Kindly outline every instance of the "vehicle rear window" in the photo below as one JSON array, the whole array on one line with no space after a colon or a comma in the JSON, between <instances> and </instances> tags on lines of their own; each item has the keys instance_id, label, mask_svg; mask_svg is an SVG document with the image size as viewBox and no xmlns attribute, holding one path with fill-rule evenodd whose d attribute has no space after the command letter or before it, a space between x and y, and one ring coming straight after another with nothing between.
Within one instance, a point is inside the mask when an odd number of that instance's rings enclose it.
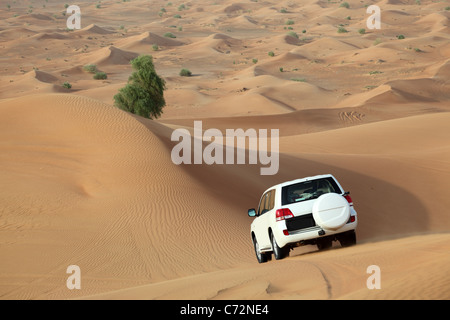
<instances>
[{"instance_id":1,"label":"vehicle rear window","mask_svg":"<svg viewBox=\"0 0 450 320\"><path fill-rule=\"evenodd\" d=\"M342 192L337 184L333 178L328 177L298 183L283 187L282 190L282 205L290 204L318 198L320 195L328 193L336 193L341 194Z\"/></svg>"}]
</instances>

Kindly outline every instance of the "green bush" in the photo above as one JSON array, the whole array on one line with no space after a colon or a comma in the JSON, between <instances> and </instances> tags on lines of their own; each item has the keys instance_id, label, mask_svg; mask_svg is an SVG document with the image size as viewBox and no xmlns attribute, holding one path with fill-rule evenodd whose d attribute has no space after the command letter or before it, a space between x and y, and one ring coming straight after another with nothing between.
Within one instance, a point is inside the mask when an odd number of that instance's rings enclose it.
<instances>
[{"instance_id":1,"label":"green bush","mask_svg":"<svg viewBox=\"0 0 450 320\"><path fill-rule=\"evenodd\" d=\"M162 110L166 103L164 98L165 82L156 72L154 66L152 56L148 55L142 55L130 61L134 71L128 80L128 83L125 87L120 89L118 94L114 95L115 106L121 109L150 119L160 117Z\"/></svg>"},{"instance_id":2,"label":"green bush","mask_svg":"<svg viewBox=\"0 0 450 320\"><path fill-rule=\"evenodd\" d=\"M269 51L271 52L268 52L268 54L270 57L274 57L275 55L273 51Z\"/></svg>"},{"instance_id":3,"label":"green bush","mask_svg":"<svg viewBox=\"0 0 450 320\"><path fill-rule=\"evenodd\" d=\"M88 64L90 65L85 65L83 68L84 71L92 73L96 73L97 71L97 66L94 64Z\"/></svg>"},{"instance_id":4,"label":"green bush","mask_svg":"<svg viewBox=\"0 0 450 320\"><path fill-rule=\"evenodd\" d=\"M179 75L182 76L188 77L192 76L192 72L190 70L186 69L183 68L180 72Z\"/></svg>"},{"instance_id":5,"label":"green bush","mask_svg":"<svg viewBox=\"0 0 450 320\"><path fill-rule=\"evenodd\" d=\"M342 5L341 3L339 7L343 7L348 9L350 6L348 2L343 2Z\"/></svg>"},{"instance_id":6,"label":"green bush","mask_svg":"<svg viewBox=\"0 0 450 320\"><path fill-rule=\"evenodd\" d=\"M347 30L343 27L342 26L338 28L337 32L340 33L346 33L349 31Z\"/></svg>"},{"instance_id":7,"label":"green bush","mask_svg":"<svg viewBox=\"0 0 450 320\"><path fill-rule=\"evenodd\" d=\"M288 32L288 35L294 37L298 39L299 37L297 33L293 31Z\"/></svg>"},{"instance_id":8,"label":"green bush","mask_svg":"<svg viewBox=\"0 0 450 320\"><path fill-rule=\"evenodd\" d=\"M71 89L72 87L72 85L68 82L64 82L62 86L67 89Z\"/></svg>"},{"instance_id":9,"label":"green bush","mask_svg":"<svg viewBox=\"0 0 450 320\"><path fill-rule=\"evenodd\" d=\"M400 39L405 39L405 36L403 35L398 35L397 38Z\"/></svg>"},{"instance_id":10,"label":"green bush","mask_svg":"<svg viewBox=\"0 0 450 320\"><path fill-rule=\"evenodd\" d=\"M306 82L306 79L304 78L293 78L290 80L294 81L299 82Z\"/></svg>"},{"instance_id":11,"label":"green bush","mask_svg":"<svg viewBox=\"0 0 450 320\"><path fill-rule=\"evenodd\" d=\"M172 33L170 32L168 32L164 34L164 37L172 38L176 38L176 36Z\"/></svg>"},{"instance_id":12,"label":"green bush","mask_svg":"<svg viewBox=\"0 0 450 320\"><path fill-rule=\"evenodd\" d=\"M361 34L365 34L366 32L364 28L362 28L357 31Z\"/></svg>"},{"instance_id":13,"label":"green bush","mask_svg":"<svg viewBox=\"0 0 450 320\"><path fill-rule=\"evenodd\" d=\"M97 72L93 77L94 79L99 80L103 80L107 79L107 74L104 72Z\"/></svg>"}]
</instances>

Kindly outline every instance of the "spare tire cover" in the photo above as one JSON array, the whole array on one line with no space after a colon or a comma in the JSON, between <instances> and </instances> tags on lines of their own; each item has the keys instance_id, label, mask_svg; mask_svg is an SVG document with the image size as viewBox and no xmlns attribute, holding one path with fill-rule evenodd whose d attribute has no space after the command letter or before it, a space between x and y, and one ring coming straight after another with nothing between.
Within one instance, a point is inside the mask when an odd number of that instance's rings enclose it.
<instances>
[{"instance_id":1,"label":"spare tire cover","mask_svg":"<svg viewBox=\"0 0 450 320\"><path fill-rule=\"evenodd\" d=\"M347 223L349 219L350 215L350 207L348 201L342 196L338 194L334 193L328 193L319 197L315 202L312 209L313 217L317 224L321 227L325 229L334 230L338 229Z\"/></svg>"}]
</instances>

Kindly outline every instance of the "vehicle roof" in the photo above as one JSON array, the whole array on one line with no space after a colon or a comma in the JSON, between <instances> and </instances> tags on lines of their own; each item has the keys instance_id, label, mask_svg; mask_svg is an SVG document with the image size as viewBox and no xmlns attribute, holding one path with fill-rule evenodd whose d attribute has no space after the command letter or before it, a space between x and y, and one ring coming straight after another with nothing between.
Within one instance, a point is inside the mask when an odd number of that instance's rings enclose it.
<instances>
[{"instance_id":1,"label":"vehicle roof","mask_svg":"<svg viewBox=\"0 0 450 320\"><path fill-rule=\"evenodd\" d=\"M291 180L273 186L267 189L263 194L268 191L277 188L281 188L285 186L294 184L306 181L314 180L331 177L336 180L332 174L324 174L320 175L313 176L297 179Z\"/></svg>"}]
</instances>

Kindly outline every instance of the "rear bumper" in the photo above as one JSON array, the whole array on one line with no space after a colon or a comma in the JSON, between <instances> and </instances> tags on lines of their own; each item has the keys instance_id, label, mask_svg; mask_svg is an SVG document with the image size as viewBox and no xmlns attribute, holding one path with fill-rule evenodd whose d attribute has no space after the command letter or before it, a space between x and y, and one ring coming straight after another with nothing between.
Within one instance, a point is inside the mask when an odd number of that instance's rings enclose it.
<instances>
[{"instance_id":1,"label":"rear bumper","mask_svg":"<svg viewBox=\"0 0 450 320\"><path fill-rule=\"evenodd\" d=\"M315 226L308 228L293 231L289 231L289 235L285 235L286 229L285 223L278 223L276 228L273 230L278 246L282 248L287 245L295 244L300 243L304 241L311 240L338 234L356 229L358 221L355 214L355 221L346 223L344 226L336 230L330 230L324 229L319 226Z\"/></svg>"}]
</instances>

